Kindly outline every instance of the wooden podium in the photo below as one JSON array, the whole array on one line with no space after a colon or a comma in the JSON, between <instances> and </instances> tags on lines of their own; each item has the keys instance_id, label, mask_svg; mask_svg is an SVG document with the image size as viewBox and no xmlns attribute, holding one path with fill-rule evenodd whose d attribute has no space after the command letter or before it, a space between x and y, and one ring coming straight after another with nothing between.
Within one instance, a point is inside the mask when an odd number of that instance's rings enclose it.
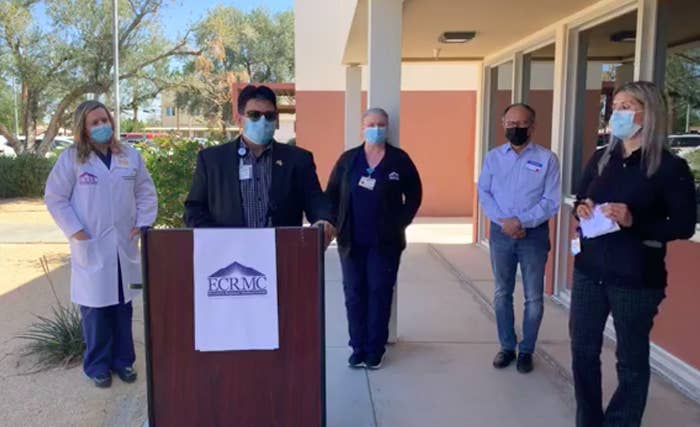
<instances>
[{"instance_id":1,"label":"wooden podium","mask_svg":"<svg viewBox=\"0 0 700 427\"><path fill-rule=\"evenodd\" d=\"M193 231L188 229L166 230L147 229L142 232L143 288L149 427L197 426L286 427L322 427L326 426L325 383L324 261L322 234L318 228L276 228L279 330L279 349L272 351L246 351L204 352L194 351Z\"/></svg>"}]
</instances>

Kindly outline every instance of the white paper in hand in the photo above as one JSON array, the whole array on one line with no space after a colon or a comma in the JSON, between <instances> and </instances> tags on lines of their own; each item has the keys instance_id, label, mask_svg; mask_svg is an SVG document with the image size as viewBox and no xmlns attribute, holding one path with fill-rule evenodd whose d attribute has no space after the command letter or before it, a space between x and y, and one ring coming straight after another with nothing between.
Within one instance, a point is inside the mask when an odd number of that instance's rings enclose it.
<instances>
[{"instance_id":1,"label":"white paper in hand","mask_svg":"<svg viewBox=\"0 0 700 427\"><path fill-rule=\"evenodd\" d=\"M608 218L603 214L601 209L605 204L601 205L596 205L594 208L592 217L588 219L581 218L580 223L582 233L584 238L593 238L618 231L621 229L618 223Z\"/></svg>"}]
</instances>

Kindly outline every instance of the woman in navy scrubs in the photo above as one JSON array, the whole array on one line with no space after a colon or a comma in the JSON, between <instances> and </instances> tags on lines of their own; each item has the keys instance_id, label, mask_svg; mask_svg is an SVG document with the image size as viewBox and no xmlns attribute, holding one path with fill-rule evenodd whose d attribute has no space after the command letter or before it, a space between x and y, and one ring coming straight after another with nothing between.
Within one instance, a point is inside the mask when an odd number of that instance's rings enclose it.
<instances>
[{"instance_id":1,"label":"woman in navy scrubs","mask_svg":"<svg viewBox=\"0 0 700 427\"><path fill-rule=\"evenodd\" d=\"M337 162L332 172L326 192L333 205L334 221L338 229L337 239L342 269L345 298L349 328L350 342L353 352L348 361L351 367L377 369L381 366L388 337L388 329L394 286L396 282L401 253L406 247L405 229L412 221L420 205L422 196L421 182L417 169L406 152L387 143L388 114L382 109L373 107L363 115L362 127L364 139L363 144L344 153Z\"/></svg>"}]
</instances>

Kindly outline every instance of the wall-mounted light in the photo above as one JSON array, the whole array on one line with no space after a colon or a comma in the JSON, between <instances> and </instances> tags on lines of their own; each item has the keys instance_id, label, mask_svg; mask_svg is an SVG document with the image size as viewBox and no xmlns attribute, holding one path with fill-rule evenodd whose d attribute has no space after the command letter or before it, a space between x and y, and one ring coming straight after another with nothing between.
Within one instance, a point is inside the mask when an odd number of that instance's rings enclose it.
<instances>
[{"instance_id":1,"label":"wall-mounted light","mask_svg":"<svg viewBox=\"0 0 700 427\"><path fill-rule=\"evenodd\" d=\"M438 40L442 43L465 43L471 40L475 37L476 33L475 31L446 31L441 34Z\"/></svg>"},{"instance_id":2,"label":"wall-mounted light","mask_svg":"<svg viewBox=\"0 0 700 427\"><path fill-rule=\"evenodd\" d=\"M619 31L610 35L610 41L618 43L634 43L636 39L636 32L631 30L622 30L624 31Z\"/></svg>"}]
</instances>

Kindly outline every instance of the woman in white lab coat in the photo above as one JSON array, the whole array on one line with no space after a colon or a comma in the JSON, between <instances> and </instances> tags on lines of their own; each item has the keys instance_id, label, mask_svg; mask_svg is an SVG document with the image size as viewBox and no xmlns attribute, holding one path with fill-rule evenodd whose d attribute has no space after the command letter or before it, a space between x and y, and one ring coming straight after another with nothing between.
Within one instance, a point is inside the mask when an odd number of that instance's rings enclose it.
<instances>
[{"instance_id":1,"label":"woman in white lab coat","mask_svg":"<svg viewBox=\"0 0 700 427\"><path fill-rule=\"evenodd\" d=\"M71 253L71 300L80 306L83 332L87 348L84 357L84 372L99 388L110 387L113 371L125 382L134 382L137 376L133 366L135 358L132 330L132 299L136 294L128 285L141 282L140 255L138 245L139 227L149 226L155 221L157 213L157 197L153 182L138 151L125 144L121 144L114 132L114 121L106 107L98 101L86 101L77 108L74 119L74 145L60 155L48 178L45 190L46 205L54 220L69 240Z\"/></svg>"}]
</instances>

